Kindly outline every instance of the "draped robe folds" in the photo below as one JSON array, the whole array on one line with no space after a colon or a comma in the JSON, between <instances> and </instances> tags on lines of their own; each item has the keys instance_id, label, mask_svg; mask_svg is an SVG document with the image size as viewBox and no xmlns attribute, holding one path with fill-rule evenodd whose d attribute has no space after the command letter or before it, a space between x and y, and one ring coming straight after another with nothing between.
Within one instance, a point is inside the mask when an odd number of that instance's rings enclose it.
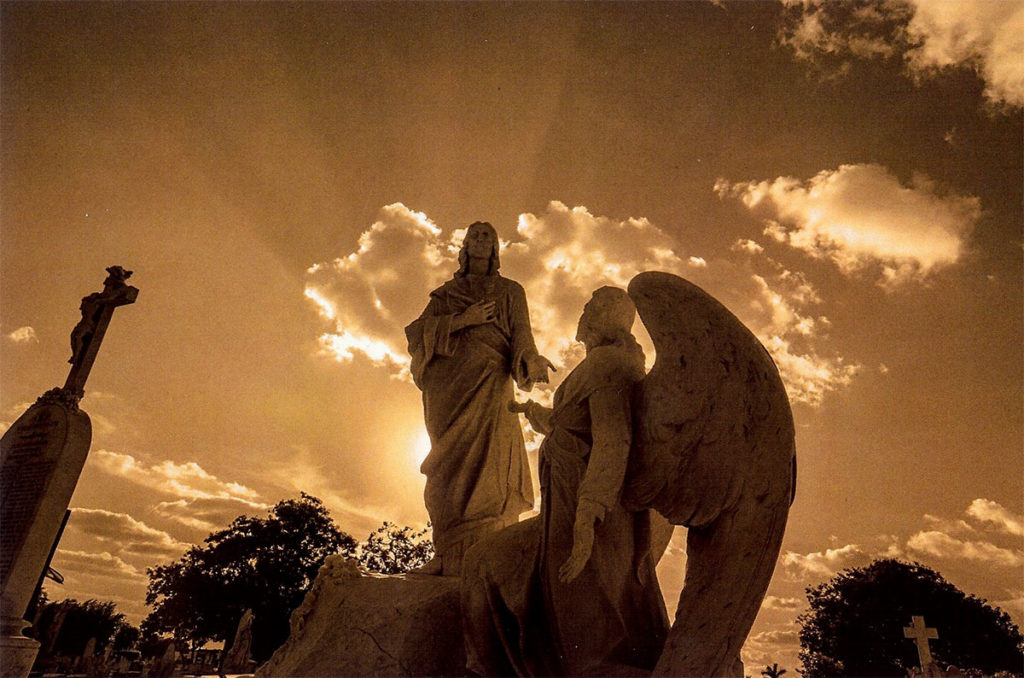
<instances>
[{"instance_id":1,"label":"draped robe folds","mask_svg":"<svg viewBox=\"0 0 1024 678\"><path fill-rule=\"evenodd\" d=\"M528 385L526 360L536 356L525 293L518 283L498 275L467 275L454 278L432 292L429 303L419 318L406 328L413 379L423 394L426 427L432 446L420 469L426 477L425 502L432 525L436 552L442 559L444 574L457 574L463 550L481 535L519 521L517 516L533 507L533 490L519 417L507 407L513 398L513 379L522 386ZM478 301L494 301L496 321L452 331L454 317Z\"/></svg>"},{"instance_id":2,"label":"draped robe folds","mask_svg":"<svg viewBox=\"0 0 1024 678\"><path fill-rule=\"evenodd\" d=\"M461 590L468 668L480 676L648 676L659 658L668 630L668 620L650 553L650 530L647 512L629 512L619 504L629 449L631 392L634 383L644 376L642 352L610 345L594 349L556 391L549 433L540 450L541 514L484 539L467 553ZM580 574L569 583L558 581L559 568L571 554L576 513L580 502L589 502L598 515L592 554ZM591 420L593 398L615 415L618 427Z\"/></svg>"}]
</instances>

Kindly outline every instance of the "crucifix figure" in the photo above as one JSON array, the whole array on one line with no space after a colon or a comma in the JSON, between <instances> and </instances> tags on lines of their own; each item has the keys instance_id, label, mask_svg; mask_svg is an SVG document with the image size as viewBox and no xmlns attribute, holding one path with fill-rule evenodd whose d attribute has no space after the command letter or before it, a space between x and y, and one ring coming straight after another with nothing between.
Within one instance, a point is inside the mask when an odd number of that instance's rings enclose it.
<instances>
[{"instance_id":1,"label":"crucifix figure","mask_svg":"<svg viewBox=\"0 0 1024 678\"><path fill-rule=\"evenodd\" d=\"M127 285L125 281L132 275L132 271L127 270L120 266L107 267L108 276L105 280L103 290L89 295L83 298L80 307L82 318L72 331L71 336L72 355L68 362L72 364L64 389L80 397L84 391L84 385L97 354L115 307L134 303L138 294L138 288Z\"/></svg>"},{"instance_id":2,"label":"crucifix figure","mask_svg":"<svg viewBox=\"0 0 1024 678\"><path fill-rule=\"evenodd\" d=\"M927 628L923 616L912 616L912 625L908 627L904 627L904 634L906 638L915 640L917 647L922 672L927 672L928 667L932 662L932 658L929 645L929 639L938 639L938 631L934 628Z\"/></svg>"}]
</instances>

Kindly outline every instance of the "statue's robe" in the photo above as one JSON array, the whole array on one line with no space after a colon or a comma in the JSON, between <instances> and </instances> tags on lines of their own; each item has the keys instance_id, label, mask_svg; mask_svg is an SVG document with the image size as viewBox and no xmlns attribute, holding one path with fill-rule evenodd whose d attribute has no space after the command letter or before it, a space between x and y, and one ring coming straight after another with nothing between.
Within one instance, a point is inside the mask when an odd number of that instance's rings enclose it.
<instances>
[{"instance_id":1,"label":"statue's robe","mask_svg":"<svg viewBox=\"0 0 1024 678\"><path fill-rule=\"evenodd\" d=\"M556 391L549 433L540 449L541 499L540 515L481 540L467 555L463 573L462 599L468 668L481 676L523 676L648 675L656 664L668 631L668 621L651 557L648 513L628 511L619 503L629 450L630 397L634 383L644 376L641 350L608 346L593 349ZM569 583L559 582L559 569L571 554L577 505L589 501L599 515L592 553L581 573ZM591 422L591 399L603 391L603 401L618 409L619 430L607 431L602 422ZM594 444L595 433L613 435L615 444Z\"/></svg>"},{"instance_id":2,"label":"statue's robe","mask_svg":"<svg viewBox=\"0 0 1024 678\"><path fill-rule=\"evenodd\" d=\"M507 408L513 397L513 378L521 385L527 385L526 359L537 356L524 289L518 283L498 275L466 275L453 278L431 293L429 303L419 318L406 328L413 379L423 394L426 427L432 446L420 469L426 475L425 502L432 525L435 550L442 558L443 574L459 574L463 551L482 535L518 521L519 514L533 508L533 490L519 417ZM495 302L495 322L452 331L452 318L480 300Z\"/></svg>"}]
</instances>

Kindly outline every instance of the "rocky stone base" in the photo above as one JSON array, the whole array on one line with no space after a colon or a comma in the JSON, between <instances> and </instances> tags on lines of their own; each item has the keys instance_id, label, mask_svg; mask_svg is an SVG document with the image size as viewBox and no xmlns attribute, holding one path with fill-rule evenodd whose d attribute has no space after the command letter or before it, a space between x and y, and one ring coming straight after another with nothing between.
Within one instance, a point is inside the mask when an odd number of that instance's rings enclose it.
<instances>
[{"instance_id":1,"label":"rocky stone base","mask_svg":"<svg viewBox=\"0 0 1024 678\"><path fill-rule=\"evenodd\" d=\"M466 676L458 578L411 574L385 576L366 573L342 556L331 556L325 563L304 603L292 613L290 637L268 661L256 671L256 678L273 678L359 676Z\"/></svg>"}]
</instances>

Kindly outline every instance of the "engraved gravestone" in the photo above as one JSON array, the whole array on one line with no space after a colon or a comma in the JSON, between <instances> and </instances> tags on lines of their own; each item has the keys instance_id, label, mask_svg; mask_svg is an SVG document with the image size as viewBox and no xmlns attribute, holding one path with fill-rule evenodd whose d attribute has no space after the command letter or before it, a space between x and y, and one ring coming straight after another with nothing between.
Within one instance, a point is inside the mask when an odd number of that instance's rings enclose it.
<instances>
[{"instance_id":1,"label":"engraved gravestone","mask_svg":"<svg viewBox=\"0 0 1024 678\"><path fill-rule=\"evenodd\" d=\"M64 387L52 389L39 398L8 430L0 441L0 618L0 673L4 677L27 677L40 643L21 634L28 622L23 619L61 524L87 456L91 439L91 425L88 415L78 407L86 381L115 308L135 301L139 291L125 282L132 273L119 266L109 267L103 290L83 298L81 306L82 318L72 333L72 366Z\"/></svg>"}]
</instances>

